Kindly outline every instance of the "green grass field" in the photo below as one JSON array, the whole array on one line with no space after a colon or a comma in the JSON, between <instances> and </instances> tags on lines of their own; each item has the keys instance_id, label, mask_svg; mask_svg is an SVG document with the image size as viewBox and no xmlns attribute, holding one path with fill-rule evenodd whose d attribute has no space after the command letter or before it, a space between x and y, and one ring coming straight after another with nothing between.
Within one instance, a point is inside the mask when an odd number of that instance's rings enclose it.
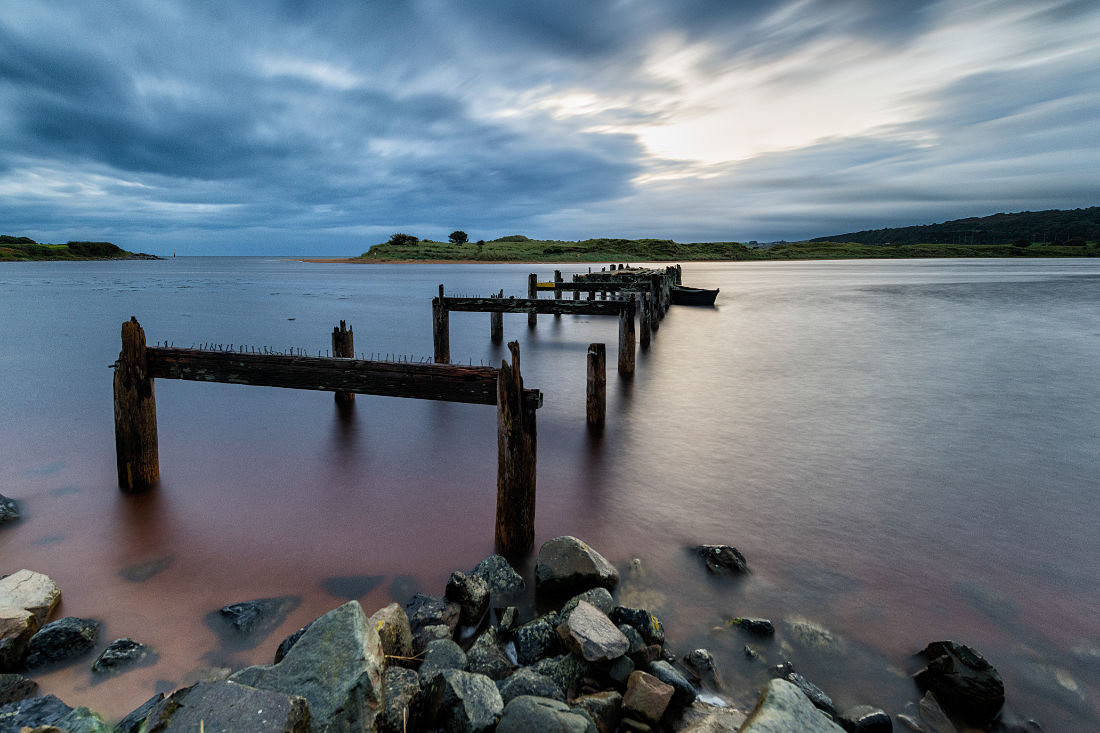
<instances>
[{"instance_id":1,"label":"green grass field","mask_svg":"<svg viewBox=\"0 0 1100 733\"><path fill-rule=\"evenodd\" d=\"M74 260L121 259L135 258L136 254L123 250L110 242L70 242L66 244L41 244L28 239L0 235L0 262L7 261Z\"/></svg>"}]
</instances>

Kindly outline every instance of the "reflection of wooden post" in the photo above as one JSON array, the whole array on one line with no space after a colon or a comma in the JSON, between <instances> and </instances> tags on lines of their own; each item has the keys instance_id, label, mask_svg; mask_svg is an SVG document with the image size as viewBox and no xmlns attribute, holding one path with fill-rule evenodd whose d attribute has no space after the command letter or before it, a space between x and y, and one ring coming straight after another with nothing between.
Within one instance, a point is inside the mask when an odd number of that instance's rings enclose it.
<instances>
[{"instance_id":1,"label":"reflection of wooden post","mask_svg":"<svg viewBox=\"0 0 1100 733\"><path fill-rule=\"evenodd\" d=\"M507 344L512 356L511 366L504 360L498 375L497 396L498 418L498 464L495 542L498 552L508 557L531 552L534 544L534 521L536 494L536 465L537 449L535 409L525 398L520 370L520 355L518 343L514 341Z\"/></svg>"},{"instance_id":2,"label":"reflection of wooden post","mask_svg":"<svg viewBox=\"0 0 1100 733\"><path fill-rule=\"evenodd\" d=\"M354 341L353 330L346 327L346 322L341 320L338 327L334 327L332 335L332 354L334 358L354 358ZM346 404L354 402L356 393L340 391L334 392L334 398L337 403Z\"/></svg>"},{"instance_id":3,"label":"reflection of wooden post","mask_svg":"<svg viewBox=\"0 0 1100 733\"><path fill-rule=\"evenodd\" d=\"M559 285L563 282L562 278L562 274L560 270L555 270L554 275L554 279L555 285ZM555 288L554 295L555 300L562 300L562 290ZM555 319L561 319L561 314L555 314Z\"/></svg>"},{"instance_id":4,"label":"reflection of wooden post","mask_svg":"<svg viewBox=\"0 0 1100 733\"><path fill-rule=\"evenodd\" d=\"M635 319L636 302L632 299L625 302L619 317L619 341L618 370L621 375L632 375L635 370L635 354L636 342Z\"/></svg>"},{"instance_id":5,"label":"reflection of wooden post","mask_svg":"<svg viewBox=\"0 0 1100 733\"><path fill-rule=\"evenodd\" d=\"M114 377L114 405L117 475L120 489L126 492L138 492L153 487L159 480L159 465L154 380L148 376L145 333L134 317L121 325L122 345Z\"/></svg>"},{"instance_id":6,"label":"reflection of wooden post","mask_svg":"<svg viewBox=\"0 0 1100 733\"><path fill-rule=\"evenodd\" d=\"M499 344L503 339L503 311L490 313L490 330L491 342ZM498 294L489 296L498 299L503 299L503 290L500 290Z\"/></svg>"},{"instance_id":7,"label":"reflection of wooden post","mask_svg":"<svg viewBox=\"0 0 1100 733\"><path fill-rule=\"evenodd\" d=\"M538 297L537 284L537 273L529 273L528 292L528 298L533 299ZM537 314L533 312L528 314L528 328L534 328L537 323Z\"/></svg>"},{"instance_id":8,"label":"reflection of wooden post","mask_svg":"<svg viewBox=\"0 0 1100 733\"><path fill-rule=\"evenodd\" d=\"M446 308L444 300L444 286L439 284L439 297L432 300L433 312L434 363L450 363L449 340L449 313Z\"/></svg>"},{"instance_id":9,"label":"reflection of wooden post","mask_svg":"<svg viewBox=\"0 0 1100 733\"><path fill-rule=\"evenodd\" d=\"M587 356L586 422L591 427L602 427L605 421L606 407L606 354L605 343L594 343L589 345Z\"/></svg>"}]
</instances>

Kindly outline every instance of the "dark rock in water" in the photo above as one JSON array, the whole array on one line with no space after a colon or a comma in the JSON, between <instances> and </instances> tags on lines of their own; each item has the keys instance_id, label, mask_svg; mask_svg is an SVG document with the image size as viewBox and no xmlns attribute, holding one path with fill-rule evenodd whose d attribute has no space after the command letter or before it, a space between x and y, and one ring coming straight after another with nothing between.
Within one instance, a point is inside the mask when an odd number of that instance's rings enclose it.
<instances>
[{"instance_id":1,"label":"dark rock in water","mask_svg":"<svg viewBox=\"0 0 1100 733\"><path fill-rule=\"evenodd\" d=\"M918 654L929 663L913 676L922 690L931 691L946 711L972 725L980 726L994 719L1004 704L1004 684L997 670L977 652L968 646L951 641L939 641L930 644Z\"/></svg>"},{"instance_id":2,"label":"dark rock in water","mask_svg":"<svg viewBox=\"0 0 1100 733\"><path fill-rule=\"evenodd\" d=\"M0 495L0 525L2 525L19 520L21 516L18 505L13 499Z\"/></svg>"},{"instance_id":3,"label":"dark rock in water","mask_svg":"<svg viewBox=\"0 0 1100 733\"><path fill-rule=\"evenodd\" d=\"M831 717L836 719L837 713L835 705L830 697L823 691L795 670L789 661L776 667L773 671L775 676L788 682L798 688L813 705Z\"/></svg>"},{"instance_id":4,"label":"dark rock in water","mask_svg":"<svg viewBox=\"0 0 1100 733\"><path fill-rule=\"evenodd\" d=\"M11 673L0 674L0 705L5 705L39 695L39 688L38 683L19 674Z\"/></svg>"},{"instance_id":5,"label":"dark rock in water","mask_svg":"<svg viewBox=\"0 0 1100 733\"><path fill-rule=\"evenodd\" d=\"M522 577L515 571L504 557L495 553L479 563L470 574L478 577L485 581L491 593L496 596L506 596L520 592L525 588L525 583Z\"/></svg>"},{"instance_id":6,"label":"dark rock in water","mask_svg":"<svg viewBox=\"0 0 1100 733\"><path fill-rule=\"evenodd\" d=\"M467 651L467 669L472 672L486 675L495 681L505 679L512 670L513 666L501 647L496 630L492 627L488 627L475 641Z\"/></svg>"},{"instance_id":7,"label":"dark rock in water","mask_svg":"<svg viewBox=\"0 0 1100 733\"><path fill-rule=\"evenodd\" d=\"M558 638L555 630L556 622L555 616L549 615L537 618L521 626L515 630L513 637L517 660L520 665L529 665L553 652L558 647Z\"/></svg>"},{"instance_id":8,"label":"dark rock in water","mask_svg":"<svg viewBox=\"0 0 1100 733\"><path fill-rule=\"evenodd\" d=\"M415 636L419 630L426 626L439 625L445 625L453 632L457 626L460 617L461 609L458 604L441 597L417 593L404 607L409 618L411 631Z\"/></svg>"},{"instance_id":9,"label":"dark rock in water","mask_svg":"<svg viewBox=\"0 0 1100 733\"><path fill-rule=\"evenodd\" d=\"M658 618L647 610L618 606L611 611L610 618L617 624L628 624L638 631L647 644L654 645L663 645L665 638L663 626Z\"/></svg>"},{"instance_id":10,"label":"dark rock in water","mask_svg":"<svg viewBox=\"0 0 1100 733\"><path fill-rule=\"evenodd\" d=\"M774 625L769 619L757 618L735 617L728 620L726 625L739 628L754 634L764 636L770 636L774 635L775 631Z\"/></svg>"},{"instance_id":11,"label":"dark rock in water","mask_svg":"<svg viewBox=\"0 0 1100 733\"><path fill-rule=\"evenodd\" d=\"M380 723L379 730L383 733L402 733L407 730L417 730L418 726L414 716L421 694L419 678L415 671L400 667L389 667L384 674L385 708Z\"/></svg>"},{"instance_id":12,"label":"dark rock in water","mask_svg":"<svg viewBox=\"0 0 1100 733\"><path fill-rule=\"evenodd\" d=\"M422 591L422 587L417 579L408 575L399 575L391 582L389 592L392 600L403 605L407 603L412 597Z\"/></svg>"},{"instance_id":13,"label":"dark rock in water","mask_svg":"<svg viewBox=\"0 0 1100 733\"><path fill-rule=\"evenodd\" d=\"M450 639L439 639L428 644L423 661L419 669L420 685L426 689L436 676L447 670L464 670L467 664L467 657L459 645Z\"/></svg>"},{"instance_id":14,"label":"dark rock in water","mask_svg":"<svg viewBox=\"0 0 1100 733\"><path fill-rule=\"evenodd\" d=\"M383 703L382 673L385 665L381 642L375 629L357 601L350 601L312 622L282 660L277 665L249 667L230 676L231 682L306 698L310 715L330 730L368 730L375 725Z\"/></svg>"},{"instance_id":15,"label":"dark rock in water","mask_svg":"<svg viewBox=\"0 0 1100 733\"><path fill-rule=\"evenodd\" d=\"M280 662L294 645L308 629L310 624L307 624L289 635L281 642L276 651L273 662L276 664Z\"/></svg>"},{"instance_id":16,"label":"dark rock in water","mask_svg":"<svg viewBox=\"0 0 1100 733\"><path fill-rule=\"evenodd\" d=\"M112 641L93 663L92 668L93 672L100 673L116 672L125 667L134 665L150 659L153 651L147 646L128 638L123 638Z\"/></svg>"},{"instance_id":17,"label":"dark rock in water","mask_svg":"<svg viewBox=\"0 0 1100 733\"><path fill-rule=\"evenodd\" d=\"M92 650L98 640L98 621L69 617L65 617L45 625L32 637L27 649L26 665L30 668L65 660L71 660L84 655Z\"/></svg>"},{"instance_id":18,"label":"dark rock in water","mask_svg":"<svg viewBox=\"0 0 1100 733\"><path fill-rule=\"evenodd\" d=\"M621 657L629 650L630 642L609 618L605 613L586 601L579 601L576 606L556 629L558 635L568 649L590 662L610 661Z\"/></svg>"},{"instance_id":19,"label":"dark rock in water","mask_svg":"<svg viewBox=\"0 0 1100 733\"><path fill-rule=\"evenodd\" d=\"M596 733L596 726L586 715L572 711L570 707L561 701L533 696L519 696L510 701L505 707L496 729L497 733L531 733L535 731L553 731L563 733Z\"/></svg>"},{"instance_id":20,"label":"dark rock in water","mask_svg":"<svg viewBox=\"0 0 1100 733\"><path fill-rule=\"evenodd\" d=\"M615 691L606 691L592 694L579 696L572 701L575 708L585 711L594 722L599 733L614 733L618 728L621 717L621 711L622 695Z\"/></svg>"},{"instance_id":21,"label":"dark rock in water","mask_svg":"<svg viewBox=\"0 0 1100 733\"><path fill-rule=\"evenodd\" d=\"M460 606L460 621L465 624L476 625L484 615L488 607L490 599L490 593L488 585L485 580L476 575L468 575L460 571L456 571L451 574L445 592L446 598Z\"/></svg>"},{"instance_id":22,"label":"dark rock in water","mask_svg":"<svg viewBox=\"0 0 1100 733\"><path fill-rule=\"evenodd\" d=\"M892 733L892 721L890 715L878 708L868 705L860 705L849 709L839 716L839 722L848 733Z\"/></svg>"},{"instance_id":23,"label":"dark rock in water","mask_svg":"<svg viewBox=\"0 0 1100 733\"><path fill-rule=\"evenodd\" d=\"M233 645L248 648L255 646L283 622L288 615L300 604L300 598L292 596L262 599L230 604L207 616L207 625L220 634L223 640Z\"/></svg>"},{"instance_id":24,"label":"dark rock in water","mask_svg":"<svg viewBox=\"0 0 1100 733\"><path fill-rule=\"evenodd\" d=\"M522 667L502 681L498 682L498 689L505 704L513 699L522 695L530 695L557 700L564 702L566 698L563 688L551 678L537 672L532 667Z\"/></svg>"},{"instance_id":25,"label":"dark rock in water","mask_svg":"<svg viewBox=\"0 0 1100 733\"><path fill-rule=\"evenodd\" d=\"M349 575L347 576L332 576L324 579L321 584L324 590L330 594L343 600L360 600L379 585L385 577L380 575Z\"/></svg>"},{"instance_id":26,"label":"dark rock in water","mask_svg":"<svg viewBox=\"0 0 1100 733\"><path fill-rule=\"evenodd\" d=\"M496 685L488 677L459 670L447 670L434 678L430 686L425 690L423 707L427 726L457 733L479 733L492 730L500 718L504 705Z\"/></svg>"},{"instance_id":27,"label":"dark rock in water","mask_svg":"<svg viewBox=\"0 0 1100 733\"><path fill-rule=\"evenodd\" d=\"M165 697L164 693L157 693L146 701L140 706L126 715L123 719L116 724L115 729L116 733L139 733L142 725L154 708L158 706Z\"/></svg>"},{"instance_id":28,"label":"dark rock in water","mask_svg":"<svg viewBox=\"0 0 1100 733\"><path fill-rule=\"evenodd\" d=\"M695 649L683 657L683 663L695 680L716 690L720 690L722 686L722 680L713 656L707 649Z\"/></svg>"},{"instance_id":29,"label":"dark rock in water","mask_svg":"<svg viewBox=\"0 0 1100 733\"><path fill-rule=\"evenodd\" d=\"M741 574L748 572L747 561L741 552L734 547L723 545L700 545L693 548L694 552L704 559L705 565L709 572L720 575Z\"/></svg>"},{"instance_id":30,"label":"dark rock in water","mask_svg":"<svg viewBox=\"0 0 1100 733\"><path fill-rule=\"evenodd\" d=\"M697 696L697 692L690 682L668 662L661 660L653 662L650 666L650 673L655 677L666 684L671 685L674 689L672 704L677 707L685 707L693 703Z\"/></svg>"},{"instance_id":31,"label":"dark rock in water","mask_svg":"<svg viewBox=\"0 0 1100 733\"><path fill-rule=\"evenodd\" d=\"M613 590L619 581L618 571L600 554L577 538L569 536L562 536L548 541L541 546L538 553L535 570L536 589L557 593L579 593L594 587L602 587Z\"/></svg>"},{"instance_id":32,"label":"dark rock in water","mask_svg":"<svg viewBox=\"0 0 1100 733\"><path fill-rule=\"evenodd\" d=\"M56 725L74 710L52 694L38 697L34 697L0 706L0 730L18 732L24 727L33 728L40 726Z\"/></svg>"},{"instance_id":33,"label":"dark rock in water","mask_svg":"<svg viewBox=\"0 0 1100 733\"><path fill-rule=\"evenodd\" d=\"M178 691L153 706L146 723L148 730L166 733L189 733L202 729L213 731L270 731L274 733L310 733L310 711L305 699L298 696L223 681L219 682L201 682Z\"/></svg>"},{"instance_id":34,"label":"dark rock in water","mask_svg":"<svg viewBox=\"0 0 1100 733\"><path fill-rule=\"evenodd\" d=\"M118 573L120 577L129 582L138 583L146 581L168 568L174 562L174 557L170 556L163 557L129 566L120 570Z\"/></svg>"}]
</instances>

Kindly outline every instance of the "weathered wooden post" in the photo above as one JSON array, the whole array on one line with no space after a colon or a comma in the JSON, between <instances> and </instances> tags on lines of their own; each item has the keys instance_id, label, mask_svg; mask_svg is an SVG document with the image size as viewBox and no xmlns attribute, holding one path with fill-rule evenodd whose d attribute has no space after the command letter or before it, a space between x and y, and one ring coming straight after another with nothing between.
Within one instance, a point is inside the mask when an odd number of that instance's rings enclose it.
<instances>
[{"instance_id":1,"label":"weathered wooden post","mask_svg":"<svg viewBox=\"0 0 1100 733\"><path fill-rule=\"evenodd\" d=\"M586 422L590 428L598 428L604 426L606 413L606 354L605 343L591 343L588 349L587 358Z\"/></svg>"},{"instance_id":2,"label":"weathered wooden post","mask_svg":"<svg viewBox=\"0 0 1100 733\"><path fill-rule=\"evenodd\" d=\"M334 327L332 335L332 354L334 358L355 358L353 329L346 327L346 322L341 320L338 327ZM340 391L335 391L334 398L338 404L346 405L354 402L356 393Z\"/></svg>"},{"instance_id":3,"label":"weathered wooden post","mask_svg":"<svg viewBox=\"0 0 1100 733\"><path fill-rule=\"evenodd\" d=\"M642 348L648 347L651 339L652 323L652 315L651 300L649 294L643 290L637 294L641 309L640 318L640 337L639 341Z\"/></svg>"},{"instance_id":4,"label":"weathered wooden post","mask_svg":"<svg viewBox=\"0 0 1100 733\"><path fill-rule=\"evenodd\" d=\"M538 297L537 282L538 282L536 273L529 273L528 290L528 298L533 299ZM528 328L535 328L537 323L537 313L533 312L528 314Z\"/></svg>"},{"instance_id":5,"label":"weathered wooden post","mask_svg":"<svg viewBox=\"0 0 1100 733\"><path fill-rule=\"evenodd\" d=\"M113 380L117 475L120 489L125 492L140 492L155 486L159 480L159 462L154 381L148 374L145 333L133 316L129 321L122 324L121 335L122 345Z\"/></svg>"},{"instance_id":6,"label":"weathered wooden post","mask_svg":"<svg viewBox=\"0 0 1100 733\"><path fill-rule=\"evenodd\" d=\"M537 439L535 407L525 399L520 368L520 355L518 342L507 343L512 356L512 365L503 360L498 376L497 391L498 425L498 464L495 542L498 552L508 557L530 553L534 545L534 520L536 497L536 473Z\"/></svg>"},{"instance_id":7,"label":"weathered wooden post","mask_svg":"<svg viewBox=\"0 0 1100 733\"><path fill-rule=\"evenodd\" d=\"M650 295L652 298L653 308L652 306L653 315L651 319L651 328L655 332L659 329L661 320L664 314L661 296L663 291L662 276L658 274L653 274L650 279Z\"/></svg>"},{"instance_id":8,"label":"weathered wooden post","mask_svg":"<svg viewBox=\"0 0 1100 733\"><path fill-rule=\"evenodd\" d=\"M557 287L563 282L562 278L562 274L560 270L554 270L554 282ZM554 293L555 300L562 300L562 291L556 287ZM560 319L562 314L554 314L555 319Z\"/></svg>"},{"instance_id":9,"label":"weathered wooden post","mask_svg":"<svg viewBox=\"0 0 1100 733\"><path fill-rule=\"evenodd\" d=\"M444 285L439 284L439 296L432 301L433 315L434 362L443 364L450 363L449 340L449 315L444 300Z\"/></svg>"},{"instance_id":10,"label":"weathered wooden post","mask_svg":"<svg viewBox=\"0 0 1100 733\"><path fill-rule=\"evenodd\" d=\"M625 301L619 317L619 339L618 370L621 375L632 375L635 370L635 354L636 342L635 319L636 307L635 300Z\"/></svg>"},{"instance_id":11,"label":"weathered wooden post","mask_svg":"<svg viewBox=\"0 0 1100 733\"><path fill-rule=\"evenodd\" d=\"M674 277L674 283L678 285L682 285L682 269L681 265L677 264L674 269L675 270Z\"/></svg>"},{"instance_id":12,"label":"weathered wooden post","mask_svg":"<svg viewBox=\"0 0 1100 733\"><path fill-rule=\"evenodd\" d=\"M499 344L503 339L503 311L499 311L490 313L490 330L491 342ZM501 289L498 294L489 296L492 298L499 299L503 299L503 290Z\"/></svg>"}]
</instances>

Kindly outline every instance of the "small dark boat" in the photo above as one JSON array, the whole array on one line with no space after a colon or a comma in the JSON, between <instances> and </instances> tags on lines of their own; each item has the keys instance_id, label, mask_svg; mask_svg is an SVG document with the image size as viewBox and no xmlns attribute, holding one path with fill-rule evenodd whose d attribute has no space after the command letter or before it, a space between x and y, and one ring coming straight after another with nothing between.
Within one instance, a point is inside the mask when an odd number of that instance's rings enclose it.
<instances>
[{"instance_id":1,"label":"small dark boat","mask_svg":"<svg viewBox=\"0 0 1100 733\"><path fill-rule=\"evenodd\" d=\"M671 303L677 305L701 305L705 306L713 304L720 289L705 289L689 287L681 285L671 285Z\"/></svg>"}]
</instances>

